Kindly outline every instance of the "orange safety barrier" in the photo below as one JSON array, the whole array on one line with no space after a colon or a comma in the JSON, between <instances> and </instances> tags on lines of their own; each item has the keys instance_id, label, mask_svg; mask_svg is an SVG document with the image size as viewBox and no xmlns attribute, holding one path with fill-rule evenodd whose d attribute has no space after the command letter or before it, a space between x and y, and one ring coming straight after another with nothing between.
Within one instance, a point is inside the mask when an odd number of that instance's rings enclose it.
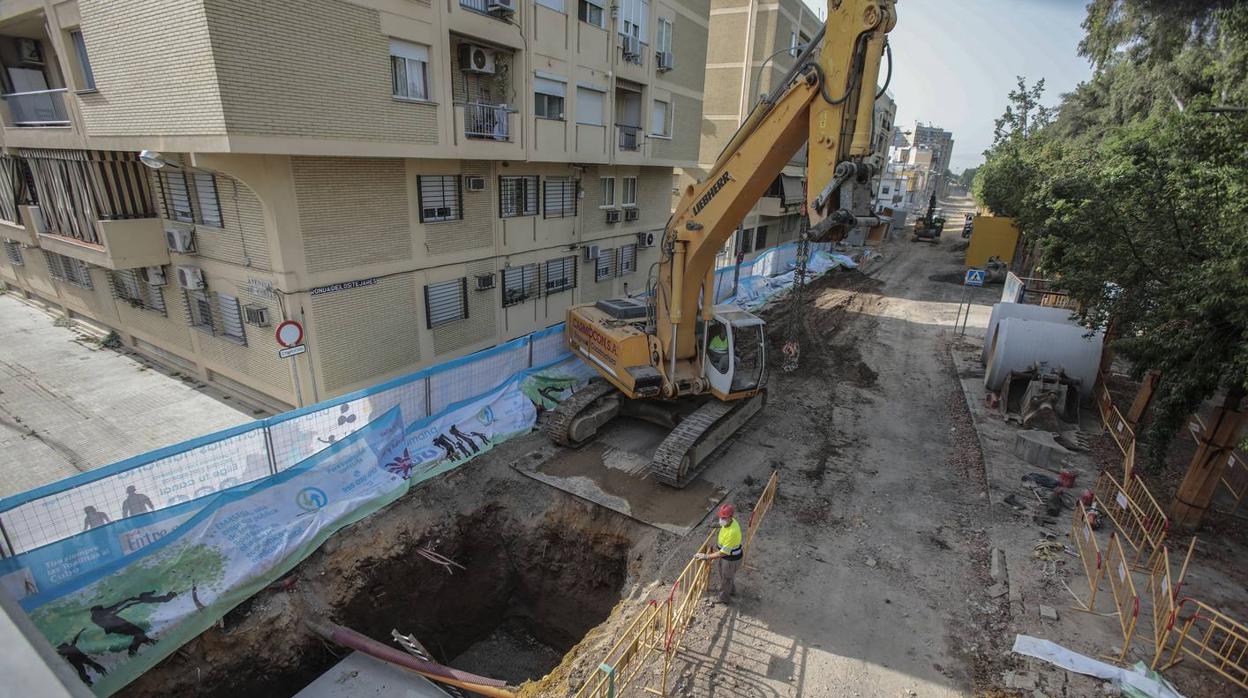
<instances>
[{"instance_id":1,"label":"orange safety barrier","mask_svg":"<svg viewBox=\"0 0 1248 698\"><path fill-rule=\"evenodd\" d=\"M576 698L614 698L631 684L656 655L662 655L663 665L659 678L659 688L640 686L644 691L666 697L668 676L672 663L709 583L712 562L699 560L695 556L689 560L663 600L651 600L627 628L576 694ZM774 471L752 512L743 539L743 554L748 554L750 544L773 501L778 482L778 471ZM713 530L698 548L697 553L713 551L712 539L717 534Z\"/></svg>"},{"instance_id":2,"label":"orange safety barrier","mask_svg":"<svg viewBox=\"0 0 1248 698\"><path fill-rule=\"evenodd\" d=\"M1125 456L1128 452L1128 444L1133 444L1135 440L1134 430L1114 404L1110 392L1106 386L1106 382L1103 378L1097 391L1097 405L1103 422L1116 444Z\"/></svg>"},{"instance_id":3,"label":"orange safety barrier","mask_svg":"<svg viewBox=\"0 0 1248 698\"><path fill-rule=\"evenodd\" d=\"M1148 590L1152 608L1154 655L1150 668L1155 668L1161 657L1167 634L1171 626L1179 593L1195 546L1196 538L1192 537L1187 553L1177 579L1172 579L1169 561L1168 550L1163 546L1149 573Z\"/></svg>"},{"instance_id":4,"label":"orange safety barrier","mask_svg":"<svg viewBox=\"0 0 1248 698\"><path fill-rule=\"evenodd\" d=\"M1089 584L1090 592L1089 597L1086 603L1075 594L1076 601L1084 605L1084 610L1093 611L1099 586L1099 582L1104 573L1103 560L1096 537L1089 522L1088 513L1082 502L1077 500L1072 522L1071 539L1082 563Z\"/></svg>"},{"instance_id":5,"label":"orange safety barrier","mask_svg":"<svg viewBox=\"0 0 1248 698\"><path fill-rule=\"evenodd\" d=\"M1137 626L1139 610L1139 598L1120 538L1115 533L1110 539L1105 559L1106 563L1106 575L1111 590L1124 639L1122 649L1114 659L1120 661L1124 660Z\"/></svg>"},{"instance_id":6,"label":"orange safety barrier","mask_svg":"<svg viewBox=\"0 0 1248 698\"><path fill-rule=\"evenodd\" d=\"M1111 519L1133 550L1134 554L1130 564L1145 569L1150 567L1167 534L1170 520L1140 478L1134 475L1124 483L1120 483L1107 469L1094 482L1093 491L1102 511ZM1147 556L1140 560L1147 550Z\"/></svg>"},{"instance_id":7,"label":"orange safety barrier","mask_svg":"<svg viewBox=\"0 0 1248 698\"><path fill-rule=\"evenodd\" d=\"M1173 641L1167 661L1159 670L1171 668L1185 657L1192 658L1241 688L1248 689L1248 627L1199 601L1191 598L1181 598L1171 616L1167 630ZM1174 627L1184 615L1185 610L1191 612L1178 628Z\"/></svg>"}]
</instances>

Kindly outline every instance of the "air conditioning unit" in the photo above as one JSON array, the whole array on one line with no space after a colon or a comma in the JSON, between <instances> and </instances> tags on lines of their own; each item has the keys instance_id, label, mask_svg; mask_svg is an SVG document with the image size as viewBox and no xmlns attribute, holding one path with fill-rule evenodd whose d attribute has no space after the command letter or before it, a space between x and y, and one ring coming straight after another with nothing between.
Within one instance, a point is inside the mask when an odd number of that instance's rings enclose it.
<instances>
[{"instance_id":1,"label":"air conditioning unit","mask_svg":"<svg viewBox=\"0 0 1248 698\"><path fill-rule=\"evenodd\" d=\"M477 192L484 191L486 187L486 181L484 177L478 176L465 176L466 189L471 192Z\"/></svg>"},{"instance_id":2,"label":"air conditioning unit","mask_svg":"<svg viewBox=\"0 0 1248 698\"><path fill-rule=\"evenodd\" d=\"M495 288L496 284L496 275L492 273L487 274L483 274L475 276L475 290L482 291Z\"/></svg>"},{"instance_id":3,"label":"air conditioning unit","mask_svg":"<svg viewBox=\"0 0 1248 698\"><path fill-rule=\"evenodd\" d=\"M583 247L583 257L584 261L595 261L600 255L600 249L599 245L587 245Z\"/></svg>"},{"instance_id":4,"label":"air conditioning unit","mask_svg":"<svg viewBox=\"0 0 1248 698\"><path fill-rule=\"evenodd\" d=\"M189 229L180 227L170 227L165 229L165 233L168 251L187 254L195 252L194 235L193 231Z\"/></svg>"},{"instance_id":5,"label":"air conditioning unit","mask_svg":"<svg viewBox=\"0 0 1248 698\"><path fill-rule=\"evenodd\" d=\"M673 54L669 51L656 51L656 71L663 72L671 70L673 66Z\"/></svg>"},{"instance_id":6,"label":"air conditioning unit","mask_svg":"<svg viewBox=\"0 0 1248 698\"><path fill-rule=\"evenodd\" d=\"M619 223L621 220L621 211L617 209L608 209L606 212L606 223L610 224L613 223Z\"/></svg>"},{"instance_id":7,"label":"air conditioning unit","mask_svg":"<svg viewBox=\"0 0 1248 698\"><path fill-rule=\"evenodd\" d=\"M186 290L202 290L204 287L204 281L202 271L199 267L180 265L176 267L176 272L179 285Z\"/></svg>"},{"instance_id":8,"label":"air conditioning unit","mask_svg":"<svg viewBox=\"0 0 1248 698\"><path fill-rule=\"evenodd\" d=\"M461 71L470 73L485 74L495 74L495 57L492 49L473 44L461 43L459 47L459 64Z\"/></svg>"},{"instance_id":9,"label":"air conditioning unit","mask_svg":"<svg viewBox=\"0 0 1248 698\"><path fill-rule=\"evenodd\" d=\"M651 231L647 232L638 233L638 240L637 245L641 248L652 248L656 243L657 237L655 231Z\"/></svg>"},{"instance_id":10,"label":"air conditioning unit","mask_svg":"<svg viewBox=\"0 0 1248 698\"><path fill-rule=\"evenodd\" d=\"M640 43L638 38L633 36L624 35L622 44L623 54L625 59L637 59L640 55Z\"/></svg>"},{"instance_id":11,"label":"air conditioning unit","mask_svg":"<svg viewBox=\"0 0 1248 698\"><path fill-rule=\"evenodd\" d=\"M158 287L167 285L167 278L163 266L150 266L146 268L146 276L148 285L154 287Z\"/></svg>"},{"instance_id":12,"label":"air conditioning unit","mask_svg":"<svg viewBox=\"0 0 1248 698\"><path fill-rule=\"evenodd\" d=\"M257 327L268 327L268 308L264 306L242 306L242 319L249 325L254 325Z\"/></svg>"},{"instance_id":13,"label":"air conditioning unit","mask_svg":"<svg viewBox=\"0 0 1248 698\"><path fill-rule=\"evenodd\" d=\"M637 221L639 218L639 209L633 208L626 208L624 211L624 221Z\"/></svg>"},{"instance_id":14,"label":"air conditioning unit","mask_svg":"<svg viewBox=\"0 0 1248 698\"><path fill-rule=\"evenodd\" d=\"M489 0L488 5L489 12L496 14L508 15L516 13L516 0Z\"/></svg>"}]
</instances>

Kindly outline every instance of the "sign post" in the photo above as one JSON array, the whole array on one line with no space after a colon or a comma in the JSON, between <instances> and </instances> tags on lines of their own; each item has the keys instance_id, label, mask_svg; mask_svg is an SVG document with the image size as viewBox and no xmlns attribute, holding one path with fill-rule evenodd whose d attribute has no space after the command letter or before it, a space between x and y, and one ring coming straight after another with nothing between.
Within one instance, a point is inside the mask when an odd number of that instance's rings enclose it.
<instances>
[{"instance_id":1,"label":"sign post","mask_svg":"<svg viewBox=\"0 0 1248 698\"><path fill-rule=\"evenodd\" d=\"M967 286L982 287L984 284L986 273L985 269L970 268L965 271L964 285Z\"/></svg>"},{"instance_id":2,"label":"sign post","mask_svg":"<svg viewBox=\"0 0 1248 698\"><path fill-rule=\"evenodd\" d=\"M983 287L986 275L985 269L969 268L965 271L963 287L964 291L959 303L957 314L955 318L955 331L964 336L969 320L971 287ZM963 306L965 306L965 317L963 313ZM959 322L962 327L959 329Z\"/></svg>"}]
</instances>

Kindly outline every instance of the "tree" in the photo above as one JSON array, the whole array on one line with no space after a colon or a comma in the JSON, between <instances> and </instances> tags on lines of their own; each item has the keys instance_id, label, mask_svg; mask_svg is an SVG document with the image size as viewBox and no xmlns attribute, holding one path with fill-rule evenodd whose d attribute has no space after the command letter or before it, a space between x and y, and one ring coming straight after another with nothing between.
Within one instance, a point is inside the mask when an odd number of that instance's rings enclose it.
<instances>
[{"instance_id":1,"label":"tree","mask_svg":"<svg viewBox=\"0 0 1248 698\"><path fill-rule=\"evenodd\" d=\"M959 175L956 181L959 187L970 192L977 172L979 168L977 167L971 167L963 170Z\"/></svg>"}]
</instances>

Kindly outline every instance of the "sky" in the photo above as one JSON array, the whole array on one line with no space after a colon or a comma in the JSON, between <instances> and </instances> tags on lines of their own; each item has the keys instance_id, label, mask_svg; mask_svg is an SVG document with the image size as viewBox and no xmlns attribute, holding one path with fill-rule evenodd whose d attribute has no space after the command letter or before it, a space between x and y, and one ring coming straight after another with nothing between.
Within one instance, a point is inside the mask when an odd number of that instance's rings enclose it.
<instances>
[{"instance_id":1,"label":"sky","mask_svg":"<svg viewBox=\"0 0 1248 698\"><path fill-rule=\"evenodd\" d=\"M898 104L897 125L911 129L916 119L953 131L954 147L950 168L955 174L982 161L982 152L991 144L994 121L1005 109L1008 91L1015 86L1017 75L1026 76L1029 84L1042 76L1046 80L1045 103L1052 105L1064 94L1092 76L1087 60L1077 55L1077 45L1083 35L1081 25L1087 0L897 0L898 26L889 34L895 65L890 89ZM826 12L826 0L804 0L810 8Z\"/></svg>"}]
</instances>

